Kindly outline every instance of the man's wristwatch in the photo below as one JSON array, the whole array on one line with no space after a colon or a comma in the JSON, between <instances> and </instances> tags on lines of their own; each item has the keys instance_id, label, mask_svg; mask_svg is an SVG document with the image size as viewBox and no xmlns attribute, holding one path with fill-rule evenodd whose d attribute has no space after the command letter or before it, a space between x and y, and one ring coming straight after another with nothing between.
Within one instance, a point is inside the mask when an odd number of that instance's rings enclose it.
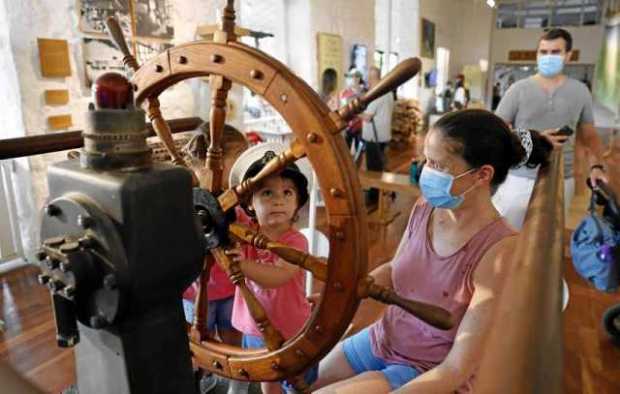
<instances>
[{"instance_id":1,"label":"man's wristwatch","mask_svg":"<svg viewBox=\"0 0 620 394\"><path fill-rule=\"evenodd\" d=\"M605 167L603 165L599 164L596 164L591 166L590 171L591 173L594 169L598 169L604 172L605 172Z\"/></svg>"}]
</instances>

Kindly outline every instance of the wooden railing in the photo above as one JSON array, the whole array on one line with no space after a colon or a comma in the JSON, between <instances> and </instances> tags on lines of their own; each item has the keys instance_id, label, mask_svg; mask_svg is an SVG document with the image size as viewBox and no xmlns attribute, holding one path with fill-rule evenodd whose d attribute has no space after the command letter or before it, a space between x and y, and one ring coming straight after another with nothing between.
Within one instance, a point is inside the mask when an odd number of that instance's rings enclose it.
<instances>
[{"instance_id":1,"label":"wooden railing","mask_svg":"<svg viewBox=\"0 0 620 394\"><path fill-rule=\"evenodd\" d=\"M538 393L553 394L562 392L562 293L564 220L563 195L563 162L561 154L554 152L549 166L539 172L522 231L519 236L505 288L500 298L494 327L485 347L485 351L477 377L475 393L498 393L509 394Z\"/></svg>"},{"instance_id":2,"label":"wooden railing","mask_svg":"<svg viewBox=\"0 0 620 394\"><path fill-rule=\"evenodd\" d=\"M59 132L48 134L44 133L9 139L0 139L0 160L15 158L81 148L84 144L82 130ZM202 124L202 119L198 117L192 117L190 118L181 118L168 121L171 132L174 133L194 130ZM145 125L149 131L149 136L156 136L151 122Z\"/></svg>"}]
</instances>

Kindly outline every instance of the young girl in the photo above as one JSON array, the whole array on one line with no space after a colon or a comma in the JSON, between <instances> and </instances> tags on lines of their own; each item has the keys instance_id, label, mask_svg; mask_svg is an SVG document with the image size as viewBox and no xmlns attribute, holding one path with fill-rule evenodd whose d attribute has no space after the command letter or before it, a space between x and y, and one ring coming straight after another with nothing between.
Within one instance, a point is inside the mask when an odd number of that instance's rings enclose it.
<instances>
[{"instance_id":1,"label":"young girl","mask_svg":"<svg viewBox=\"0 0 620 394\"><path fill-rule=\"evenodd\" d=\"M227 252L238 262L246 278L246 283L264 308L271 323L286 339L293 337L303 326L310 315L311 307L304 294L304 272L296 266L290 264L268 251L260 250L246 244L239 249ZM248 199L242 205L245 213L238 212L238 219L273 240L307 252L307 242L304 236L293 227L298 211L308 200L307 179L295 164L290 164L282 171L263 180ZM237 289L235 296L232 318L233 326L243 333L242 346L247 349L264 348L265 343L249 311L244 298ZM244 155L240 156L231 173L243 166L262 152L261 158L253 161L243 173L241 181L255 176L276 154L268 148L274 144L266 144L247 151ZM279 394L288 388L274 382L262 382L261 387L263 394ZM305 377L309 385L316 378L316 367L307 373ZM238 183L231 179L230 185ZM277 149L282 152L284 147Z\"/></svg>"},{"instance_id":2,"label":"young girl","mask_svg":"<svg viewBox=\"0 0 620 394\"><path fill-rule=\"evenodd\" d=\"M493 313L504 283L508 260L503 258L514 252L516 231L499 215L491 200L492 193L506 178L509 168L524 165L545 164L552 145L536 132L524 130L513 133L501 118L482 110L463 110L444 115L426 135L424 150L427 160L419 182L423 197L413 207L409 222L393 260L371 273L377 283L390 287L404 297L438 305L451 312L456 327L445 331L432 327L397 307L389 306L380 320L337 346L320 364L320 378L315 387L320 394L371 393L436 393L471 392L475 374L490 330L502 328L493 321Z\"/></svg>"}]
</instances>

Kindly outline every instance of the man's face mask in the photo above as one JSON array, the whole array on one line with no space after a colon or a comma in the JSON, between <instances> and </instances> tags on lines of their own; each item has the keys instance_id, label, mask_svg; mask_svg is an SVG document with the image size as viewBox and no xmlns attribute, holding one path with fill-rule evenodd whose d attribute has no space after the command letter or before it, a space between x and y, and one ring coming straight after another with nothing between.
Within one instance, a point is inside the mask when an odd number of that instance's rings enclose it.
<instances>
[{"instance_id":1,"label":"man's face mask","mask_svg":"<svg viewBox=\"0 0 620 394\"><path fill-rule=\"evenodd\" d=\"M423 197L435 208L456 209L464 202L464 195L475 187L475 184L460 195L455 197L451 193L452 186L455 180L478 169L475 168L470 169L456 176L425 166L422 171L419 183Z\"/></svg>"},{"instance_id":2,"label":"man's face mask","mask_svg":"<svg viewBox=\"0 0 620 394\"><path fill-rule=\"evenodd\" d=\"M562 72L564 65L564 55L551 54L549 55L539 55L537 60L538 70L541 75L548 78L554 77L558 75Z\"/></svg>"}]
</instances>

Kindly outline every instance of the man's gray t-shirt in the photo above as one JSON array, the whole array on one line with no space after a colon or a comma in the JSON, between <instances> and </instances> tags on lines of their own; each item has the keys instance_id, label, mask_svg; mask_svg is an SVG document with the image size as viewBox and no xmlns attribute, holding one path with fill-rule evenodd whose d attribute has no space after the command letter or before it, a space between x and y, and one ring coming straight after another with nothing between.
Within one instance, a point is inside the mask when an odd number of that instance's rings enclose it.
<instances>
[{"instance_id":1,"label":"man's gray t-shirt","mask_svg":"<svg viewBox=\"0 0 620 394\"><path fill-rule=\"evenodd\" d=\"M593 124L592 96L584 84L576 80L569 78L560 86L548 94L532 76L514 83L504 95L495 113L516 128L534 129L542 132L547 129L560 128L567 125L577 132L578 124ZM573 178L574 147L575 143L575 133L563 144L564 164L564 178ZM512 175L530 178L536 178L537 170L523 167L510 171Z\"/></svg>"}]
</instances>

